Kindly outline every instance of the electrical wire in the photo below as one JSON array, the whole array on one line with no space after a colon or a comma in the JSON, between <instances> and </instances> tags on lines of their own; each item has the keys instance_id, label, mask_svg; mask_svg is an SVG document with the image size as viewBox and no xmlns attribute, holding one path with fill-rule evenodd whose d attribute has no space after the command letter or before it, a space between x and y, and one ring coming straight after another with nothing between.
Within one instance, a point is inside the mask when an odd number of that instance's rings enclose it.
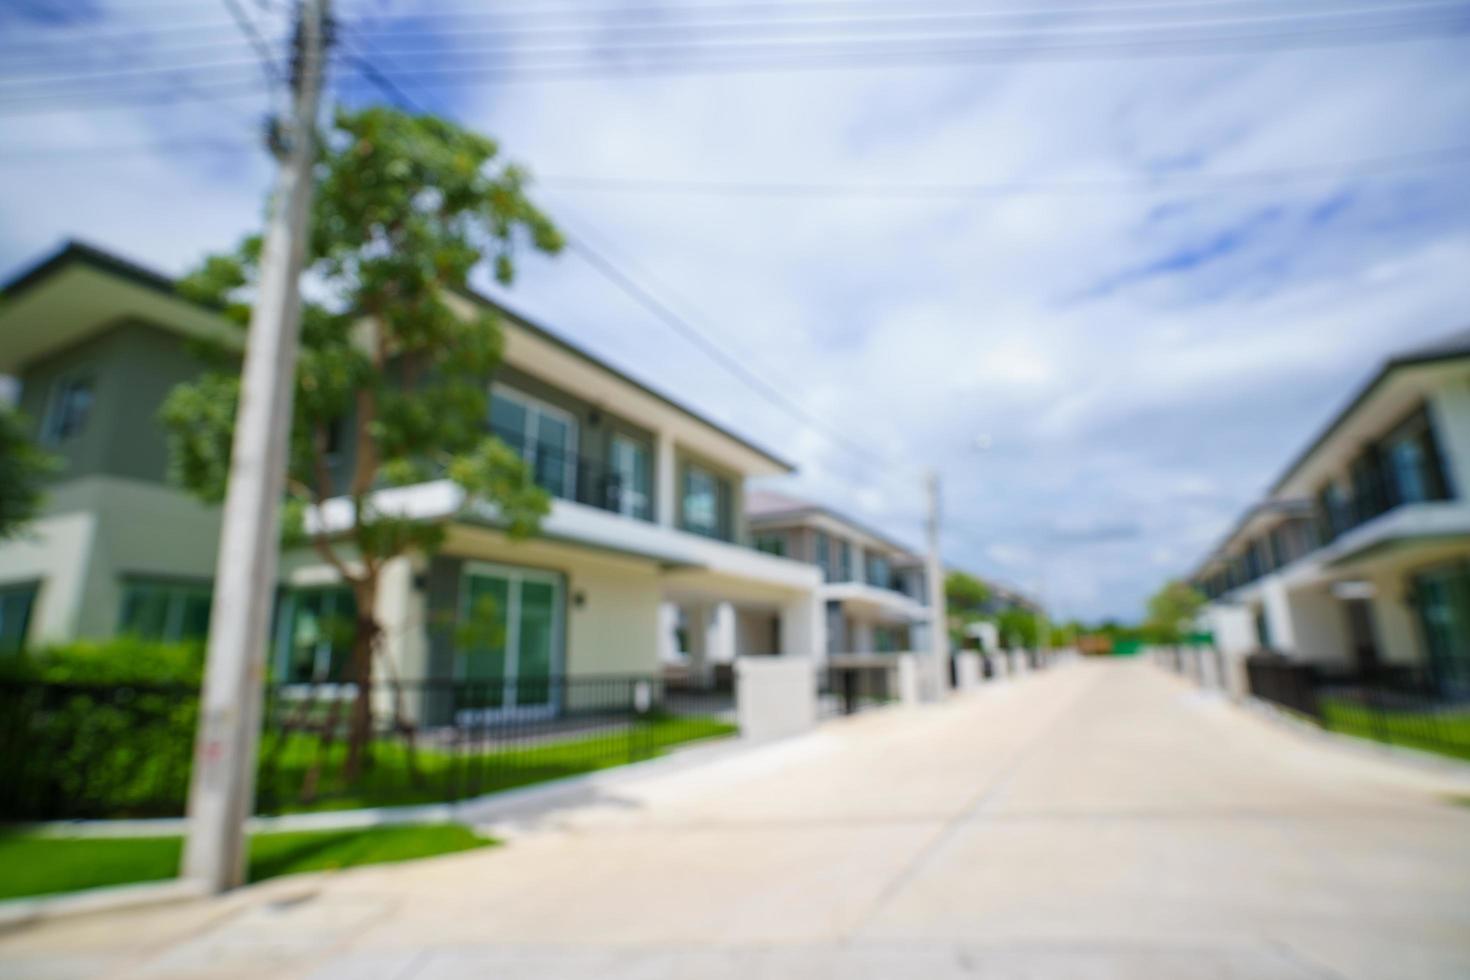
<instances>
[{"instance_id":1,"label":"electrical wire","mask_svg":"<svg viewBox=\"0 0 1470 980\"><path fill-rule=\"evenodd\" d=\"M1280 185L1284 183L1373 176L1441 166L1470 165L1470 144L1361 159L1335 164L1215 175L1169 173L1135 179L1077 181L1025 181L942 184L894 183L845 184L825 182L790 182L728 181L699 179L536 175L537 183L548 187L583 191L661 194L683 194L744 197L929 200L958 200L1041 195L1086 196L1150 193L1166 190L1212 191Z\"/></svg>"},{"instance_id":2,"label":"electrical wire","mask_svg":"<svg viewBox=\"0 0 1470 980\"><path fill-rule=\"evenodd\" d=\"M248 16L237 0L221 0L224 4L249 44L253 47L269 82L283 83L287 82L287 74L277 62L274 53L262 34L256 22Z\"/></svg>"}]
</instances>

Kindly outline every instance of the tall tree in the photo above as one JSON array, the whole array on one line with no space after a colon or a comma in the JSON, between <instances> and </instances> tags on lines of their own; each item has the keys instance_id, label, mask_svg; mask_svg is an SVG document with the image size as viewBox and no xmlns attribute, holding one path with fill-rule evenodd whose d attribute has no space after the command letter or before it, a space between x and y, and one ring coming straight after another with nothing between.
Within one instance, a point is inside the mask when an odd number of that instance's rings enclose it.
<instances>
[{"instance_id":1,"label":"tall tree","mask_svg":"<svg viewBox=\"0 0 1470 980\"><path fill-rule=\"evenodd\" d=\"M349 674L358 685L346 766L349 778L359 773L371 728L371 685L381 630L375 612L381 572L390 559L411 552L433 553L442 543L446 527L384 511L375 504L376 491L446 477L462 488L466 507L491 501L512 537L533 534L550 503L519 455L488 432L488 380L501 359L502 333L494 314L456 309L451 297L467 288L472 271L488 260L499 283L512 282L516 251L526 246L556 254L564 243L553 223L527 199L523 169L500 161L497 143L441 119L377 107L356 112L340 111L322 136L305 269L308 301L304 303L287 486L286 544L308 542L351 588L357 605ZM160 413L170 433L175 479L208 502L223 500L240 378L235 357L222 351L218 367L174 389ZM188 296L216 305L244 331L258 271L261 238L252 235L231 253L209 257L181 286ZM329 531L302 516L334 496L345 500L344 523Z\"/></svg>"},{"instance_id":2,"label":"tall tree","mask_svg":"<svg viewBox=\"0 0 1470 980\"><path fill-rule=\"evenodd\" d=\"M1203 595L1187 583L1180 580L1172 580L1163 585L1147 602L1147 616L1144 627L1150 641L1167 644L1174 644L1181 641L1206 601Z\"/></svg>"},{"instance_id":3,"label":"tall tree","mask_svg":"<svg viewBox=\"0 0 1470 980\"><path fill-rule=\"evenodd\" d=\"M950 571L945 575L944 588L950 641L952 648L963 648L966 643L965 627L984 618L983 610L991 595L990 587L977 577L961 571Z\"/></svg>"},{"instance_id":4,"label":"tall tree","mask_svg":"<svg viewBox=\"0 0 1470 980\"><path fill-rule=\"evenodd\" d=\"M58 465L56 458L38 447L29 437L27 420L16 410L0 402L0 541L16 536L35 518L42 500L45 481Z\"/></svg>"}]
</instances>

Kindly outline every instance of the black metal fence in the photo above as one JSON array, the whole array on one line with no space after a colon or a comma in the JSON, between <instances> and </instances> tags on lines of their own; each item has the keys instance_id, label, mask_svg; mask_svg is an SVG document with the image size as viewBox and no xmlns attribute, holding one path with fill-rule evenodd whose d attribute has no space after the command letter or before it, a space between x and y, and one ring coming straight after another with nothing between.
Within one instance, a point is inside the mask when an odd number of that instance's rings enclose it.
<instances>
[{"instance_id":1,"label":"black metal fence","mask_svg":"<svg viewBox=\"0 0 1470 980\"><path fill-rule=\"evenodd\" d=\"M1461 690L1422 670L1405 666L1391 667L1367 674L1336 671L1319 665L1297 662L1276 654L1263 653L1247 658L1247 676L1251 694L1313 720L1327 730L1470 760L1470 699Z\"/></svg>"},{"instance_id":2,"label":"black metal fence","mask_svg":"<svg viewBox=\"0 0 1470 980\"><path fill-rule=\"evenodd\" d=\"M475 681L387 681L371 686L367 726L355 725L356 685L276 685L267 690L256 791L257 813L448 802L654 757L681 743L734 733L734 698L729 686L648 675ZM108 686L5 681L0 684L0 821L182 815L185 805L198 709L197 688L138 685Z\"/></svg>"},{"instance_id":3,"label":"black metal fence","mask_svg":"<svg viewBox=\"0 0 1470 980\"><path fill-rule=\"evenodd\" d=\"M829 659L816 667L817 705L819 718L827 718L854 714L860 711L896 702L900 698L897 661L876 657L854 658L847 662Z\"/></svg>"}]
</instances>

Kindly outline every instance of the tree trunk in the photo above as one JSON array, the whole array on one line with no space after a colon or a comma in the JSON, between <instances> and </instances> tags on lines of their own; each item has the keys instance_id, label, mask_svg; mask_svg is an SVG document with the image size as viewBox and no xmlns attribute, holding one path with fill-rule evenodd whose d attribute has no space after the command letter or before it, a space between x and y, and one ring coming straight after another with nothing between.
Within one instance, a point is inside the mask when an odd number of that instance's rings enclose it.
<instances>
[{"instance_id":1,"label":"tree trunk","mask_svg":"<svg viewBox=\"0 0 1470 980\"><path fill-rule=\"evenodd\" d=\"M361 776L371 751L372 719L372 679L375 648L381 632L370 602L365 604L363 595L358 597L359 611L356 620L352 653L351 676L357 690L349 722L349 735L343 776L348 784L355 783Z\"/></svg>"}]
</instances>

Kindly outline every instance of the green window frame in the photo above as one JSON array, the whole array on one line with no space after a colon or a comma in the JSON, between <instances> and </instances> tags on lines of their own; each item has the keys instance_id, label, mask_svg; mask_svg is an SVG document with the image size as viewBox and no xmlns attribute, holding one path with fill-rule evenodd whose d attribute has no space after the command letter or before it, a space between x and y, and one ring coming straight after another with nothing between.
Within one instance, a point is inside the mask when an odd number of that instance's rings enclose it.
<instances>
[{"instance_id":1,"label":"green window frame","mask_svg":"<svg viewBox=\"0 0 1470 980\"><path fill-rule=\"evenodd\" d=\"M0 654L12 655L21 653L25 649L30 620L39 586L36 582L0 586Z\"/></svg>"},{"instance_id":2,"label":"green window frame","mask_svg":"<svg viewBox=\"0 0 1470 980\"><path fill-rule=\"evenodd\" d=\"M780 557L785 557L787 553L787 535L783 532L765 532L753 534L753 544L756 550Z\"/></svg>"},{"instance_id":3,"label":"green window frame","mask_svg":"<svg viewBox=\"0 0 1470 980\"><path fill-rule=\"evenodd\" d=\"M729 541L730 533L729 505L730 491L728 480L697 464L690 463L685 465L681 503L682 526L685 530L708 537Z\"/></svg>"},{"instance_id":4,"label":"green window frame","mask_svg":"<svg viewBox=\"0 0 1470 980\"><path fill-rule=\"evenodd\" d=\"M275 638L275 680L285 684L343 683L350 680L352 646L356 627L356 602L352 588L342 585L284 588L278 598Z\"/></svg>"},{"instance_id":5,"label":"green window frame","mask_svg":"<svg viewBox=\"0 0 1470 980\"><path fill-rule=\"evenodd\" d=\"M819 529L814 532L814 563L821 569L824 581L831 581L833 577L831 557L831 542L828 534L824 531Z\"/></svg>"},{"instance_id":6,"label":"green window frame","mask_svg":"<svg viewBox=\"0 0 1470 980\"><path fill-rule=\"evenodd\" d=\"M212 582L135 576L123 580L117 632L151 641L170 643L202 641L207 638L212 600Z\"/></svg>"},{"instance_id":7,"label":"green window frame","mask_svg":"<svg viewBox=\"0 0 1470 980\"><path fill-rule=\"evenodd\" d=\"M610 502L617 513L642 520L651 520L653 511L652 474L652 451L647 442L617 431L610 437L609 450L610 471L616 480L616 499Z\"/></svg>"},{"instance_id":8,"label":"green window frame","mask_svg":"<svg viewBox=\"0 0 1470 980\"><path fill-rule=\"evenodd\" d=\"M94 377L89 373L79 373L65 374L53 381L40 434L42 443L51 446L57 445L80 433L86 426L96 400Z\"/></svg>"}]
</instances>

